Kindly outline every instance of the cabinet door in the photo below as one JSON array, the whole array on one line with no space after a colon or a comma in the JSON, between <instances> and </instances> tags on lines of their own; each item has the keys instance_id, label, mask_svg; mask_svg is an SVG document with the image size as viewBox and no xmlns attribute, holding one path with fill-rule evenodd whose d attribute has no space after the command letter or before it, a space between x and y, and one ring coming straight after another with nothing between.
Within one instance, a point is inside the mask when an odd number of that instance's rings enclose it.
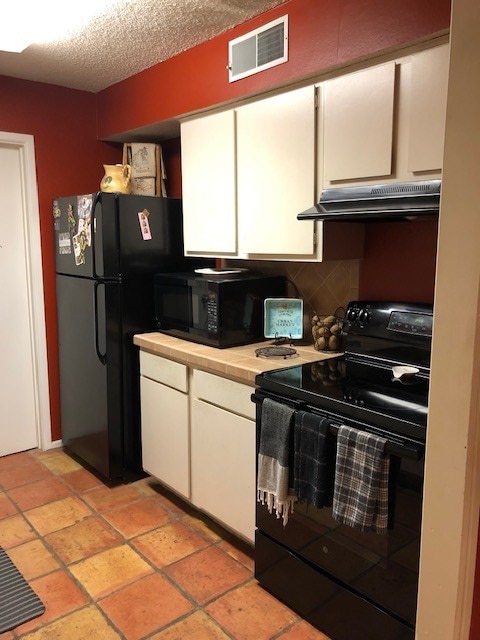
<instances>
[{"instance_id":1,"label":"cabinet door","mask_svg":"<svg viewBox=\"0 0 480 640\"><path fill-rule=\"evenodd\" d=\"M192 502L229 528L253 542L255 522L255 422L194 398L192 408L191 459L192 483Z\"/></svg>"},{"instance_id":2,"label":"cabinet door","mask_svg":"<svg viewBox=\"0 0 480 640\"><path fill-rule=\"evenodd\" d=\"M447 44L413 55L411 63L411 95L408 160L408 170L412 172L440 170L443 165L443 157L448 81L449 55L449 46Z\"/></svg>"},{"instance_id":3,"label":"cabinet door","mask_svg":"<svg viewBox=\"0 0 480 640\"><path fill-rule=\"evenodd\" d=\"M324 156L323 165L324 185L328 186L333 181L363 179L390 175L392 171L393 127L395 76L395 63L392 62L336 78L325 82L323 86L324 101L323 110L323 134Z\"/></svg>"},{"instance_id":4,"label":"cabinet door","mask_svg":"<svg viewBox=\"0 0 480 640\"><path fill-rule=\"evenodd\" d=\"M186 498L190 498L189 449L189 428L188 395L142 376L140 378L141 409L142 461L144 470Z\"/></svg>"},{"instance_id":5,"label":"cabinet door","mask_svg":"<svg viewBox=\"0 0 480 640\"><path fill-rule=\"evenodd\" d=\"M298 222L296 215L314 204L315 114L315 88L311 86L249 104L237 110L237 168L239 247L241 254L312 255L314 247L313 222Z\"/></svg>"},{"instance_id":6,"label":"cabinet door","mask_svg":"<svg viewBox=\"0 0 480 640\"><path fill-rule=\"evenodd\" d=\"M182 183L182 190L184 225L184 245L186 254L235 254L237 247L235 172L235 112L232 110L181 123Z\"/></svg>"}]
</instances>

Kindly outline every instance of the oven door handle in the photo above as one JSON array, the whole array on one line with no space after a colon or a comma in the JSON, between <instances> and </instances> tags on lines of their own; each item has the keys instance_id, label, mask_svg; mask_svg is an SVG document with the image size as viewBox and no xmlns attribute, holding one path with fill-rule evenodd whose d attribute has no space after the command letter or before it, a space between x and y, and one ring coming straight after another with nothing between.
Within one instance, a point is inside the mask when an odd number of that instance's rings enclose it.
<instances>
[{"instance_id":1,"label":"oven door handle","mask_svg":"<svg viewBox=\"0 0 480 640\"><path fill-rule=\"evenodd\" d=\"M266 397L270 397L281 404L285 404L291 407L299 409L301 408L305 408L306 406L304 402L290 398L278 397L274 398L273 396L265 396L254 393L251 397L252 402L258 405L261 405L263 401Z\"/></svg>"},{"instance_id":2,"label":"oven door handle","mask_svg":"<svg viewBox=\"0 0 480 640\"><path fill-rule=\"evenodd\" d=\"M404 438L400 435L393 434L390 432L384 432L379 428L370 427L363 424L353 424L354 428L387 439L386 450L387 453L401 458L406 458L418 461L424 457L425 453L425 444ZM266 397L271 397L282 404L286 404L296 410L322 416L329 420L330 432L336 436L342 423L337 421L339 420L338 416L334 419L328 412L308 405L304 402L291 398L269 396L258 391L251 395L251 399L255 404L260 405ZM348 418L345 423L349 423Z\"/></svg>"},{"instance_id":3,"label":"oven door handle","mask_svg":"<svg viewBox=\"0 0 480 640\"><path fill-rule=\"evenodd\" d=\"M366 433L371 433L378 436L383 437L387 440L386 445L386 453L397 456L401 458L406 458L416 460L422 459L425 453L425 444L402 440L399 436L399 440L392 439L391 434L386 434L382 435L381 432L374 434L367 428L363 429ZM336 436L341 425L336 423L330 422L330 432Z\"/></svg>"}]
</instances>

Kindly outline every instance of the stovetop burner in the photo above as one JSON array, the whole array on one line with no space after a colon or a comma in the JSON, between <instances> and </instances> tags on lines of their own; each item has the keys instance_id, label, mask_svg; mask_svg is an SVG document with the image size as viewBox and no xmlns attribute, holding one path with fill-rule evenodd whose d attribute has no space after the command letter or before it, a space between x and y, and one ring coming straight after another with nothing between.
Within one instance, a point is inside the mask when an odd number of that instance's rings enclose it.
<instances>
[{"instance_id":1,"label":"stovetop burner","mask_svg":"<svg viewBox=\"0 0 480 640\"><path fill-rule=\"evenodd\" d=\"M297 355L297 351L293 348L289 347L277 346L270 346L256 349L255 352L257 357L263 357L267 358L276 357L280 357L284 359L290 358Z\"/></svg>"}]
</instances>

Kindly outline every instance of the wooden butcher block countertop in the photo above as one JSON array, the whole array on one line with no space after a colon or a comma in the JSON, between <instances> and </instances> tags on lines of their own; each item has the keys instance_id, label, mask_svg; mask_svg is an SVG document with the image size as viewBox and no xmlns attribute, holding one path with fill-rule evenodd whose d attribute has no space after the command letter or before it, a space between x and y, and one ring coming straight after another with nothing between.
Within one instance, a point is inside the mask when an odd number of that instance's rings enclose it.
<instances>
[{"instance_id":1,"label":"wooden butcher block countertop","mask_svg":"<svg viewBox=\"0 0 480 640\"><path fill-rule=\"evenodd\" d=\"M330 354L316 351L312 345L292 345L299 354L286 358L275 357L271 358L257 357L254 351L260 347L271 346L273 341L269 340L258 343L222 349L199 344L157 332L138 334L134 335L134 344L146 351L208 372L224 376L246 384L254 385L256 375L262 372L327 359L341 354L337 353Z\"/></svg>"}]
</instances>

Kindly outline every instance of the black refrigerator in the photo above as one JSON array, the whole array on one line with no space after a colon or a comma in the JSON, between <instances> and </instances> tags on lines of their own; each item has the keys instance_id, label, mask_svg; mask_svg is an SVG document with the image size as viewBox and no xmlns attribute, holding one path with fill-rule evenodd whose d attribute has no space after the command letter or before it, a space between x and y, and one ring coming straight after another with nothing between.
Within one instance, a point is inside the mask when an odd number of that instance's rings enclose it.
<instances>
[{"instance_id":1,"label":"black refrigerator","mask_svg":"<svg viewBox=\"0 0 480 640\"><path fill-rule=\"evenodd\" d=\"M183 234L181 200L170 198L103 193L57 198L53 204L55 239L57 315L58 321L60 390L62 440L65 447L107 479L128 482L142 477L138 350L133 344L133 334L154 329L153 274L157 272L175 271L193 268L192 261L183 257Z\"/></svg>"}]
</instances>

